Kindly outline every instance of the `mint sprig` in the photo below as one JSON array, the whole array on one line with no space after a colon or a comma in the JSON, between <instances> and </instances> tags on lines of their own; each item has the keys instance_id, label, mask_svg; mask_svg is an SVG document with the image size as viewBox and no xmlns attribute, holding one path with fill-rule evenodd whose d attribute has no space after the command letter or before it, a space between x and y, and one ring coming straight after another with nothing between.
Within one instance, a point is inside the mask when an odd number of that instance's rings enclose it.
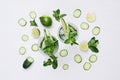
<instances>
[{"instance_id":1,"label":"mint sprig","mask_svg":"<svg viewBox=\"0 0 120 80\"><path fill-rule=\"evenodd\" d=\"M99 45L99 41L94 38L96 37L92 37L90 41L88 42L88 46L91 51L96 53L100 52L99 51L97 47L98 43Z\"/></svg>"}]
</instances>

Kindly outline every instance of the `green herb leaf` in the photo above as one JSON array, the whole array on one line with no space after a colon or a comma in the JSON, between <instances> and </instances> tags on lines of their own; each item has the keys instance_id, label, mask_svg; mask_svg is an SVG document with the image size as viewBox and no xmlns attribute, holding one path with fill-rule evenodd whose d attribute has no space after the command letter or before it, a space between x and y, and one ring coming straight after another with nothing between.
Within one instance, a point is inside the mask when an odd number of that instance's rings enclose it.
<instances>
[{"instance_id":1,"label":"green herb leaf","mask_svg":"<svg viewBox=\"0 0 120 80\"><path fill-rule=\"evenodd\" d=\"M57 59L54 55L50 55L52 56L48 56L51 58L47 60L49 61L44 61L43 64L43 66L48 66L52 65L53 69L56 69L58 67L58 63Z\"/></svg>"},{"instance_id":2,"label":"green herb leaf","mask_svg":"<svg viewBox=\"0 0 120 80\"><path fill-rule=\"evenodd\" d=\"M92 52L94 52L98 53L100 51L94 46L89 46L89 48L90 48Z\"/></svg>"},{"instance_id":3,"label":"green herb leaf","mask_svg":"<svg viewBox=\"0 0 120 80\"><path fill-rule=\"evenodd\" d=\"M51 59L48 59L48 61L44 61L43 64L43 66L48 66L52 64L52 63Z\"/></svg>"},{"instance_id":4,"label":"green herb leaf","mask_svg":"<svg viewBox=\"0 0 120 80\"><path fill-rule=\"evenodd\" d=\"M64 43L74 45L74 44L78 45L78 43L77 43L75 38L68 38L70 39L66 39L64 42Z\"/></svg>"},{"instance_id":5,"label":"green herb leaf","mask_svg":"<svg viewBox=\"0 0 120 80\"><path fill-rule=\"evenodd\" d=\"M61 13L60 18L64 18L62 17L67 16L66 14L62 14Z\"/></svg>"},{"instance_id":6,"label":"green herb leaf","mask_svg":"<svg viewBox=\"0 0 120 80\"><path fill-rule=\"evenodd\" d=\"M54 47L46 46L47 47L43 48L44 53L46 53L48 55L52 55L54 51Z\"/></svg>"},{"instance_id":7,"label":"green herb leaf","mask_svg":"<svg viewBox=\"0 0 120 80\"><path fill-rule=\"evenodd\" d=\"M70 38L74 38L77 34L77 32L69 32L69 36Z\"/></svg>"},{"instance_id":8,"label":"green herb leaf","mask_svg":"<svg viewBox=\"0 0 120 80\"><path fill-rule=\"evenodd\" d=\"M53 18L54 16L56 20L59 21L61 21L59 20L65 16L67 15L65 14L60 14L60 9L56 9L58 10L53 11Z\"/></svg>"},{"instance_id":9,"label":"green herb leaf","mask_svg":"<svg viewBox=\"0 0 120 80\"><path fill-rule=\"evenodd\" d=\"M99 51L97 47L97 46L99 43L99 41L95 39L95 37L91 38L92 39L88 42L88 46L91 51L94 52L98 53Z\"/></svg>"},{"instance_id":10,"label":"green herb leaf","mask_svg":"<svg viewBox=\"0 0 120 80\"><path fill-rule=\"evenodd\" d=\"M30 26L38 26L35 20L31 21L30 22Z\"/></svg>"},{"instance_id":11,"label":"green herb leaf","mask_svg":"<svg viewBox=\"0 0 120 80\"><path fill-rule=\"evenodd\" d=\"M58 67L58 63L57 58L53 55L51 56L50 56L53 60L52 66L54 70L55 69Z\"/></svg>"}]
</instances>

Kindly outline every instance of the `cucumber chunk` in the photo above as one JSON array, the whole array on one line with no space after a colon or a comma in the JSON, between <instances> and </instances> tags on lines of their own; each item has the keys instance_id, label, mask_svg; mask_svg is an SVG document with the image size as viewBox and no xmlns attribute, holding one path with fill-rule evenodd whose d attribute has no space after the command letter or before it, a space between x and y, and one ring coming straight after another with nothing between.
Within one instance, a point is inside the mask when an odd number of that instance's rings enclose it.
<instances>
[{"instance_id":1,"label":"cucumber chunk","mask_svg":"<svg viewBox=\"0 0 120 80\"><path fill-rule=\"evenodd\" d=\"M74 9L73 15L75 18L79 18L81 15L81 10L80 9L76 9L75 11Z\"/></svg>"},{"instance_id":2,"label":"cucumber chunk","mask_svg":"<svg viewBox=\"0 0 120 80\"><path fill-rule=\"evenodd\" d=\"M24 36L23 34L21 38L22 40L23 41L28 41L29 38L28 35L24 34Z\"/></svg>"},{"instance_id":3,"label":"cucumber chunk","mask_svg":"<svg viewBox=\"0 0 120 80\"><path fill-rule=\"evenodd\" d=\"M82 30L88 30L89 28L89 24L86 22L82 22L80 26Z\"/></svg>"},{"instance_id":4,"label":"cucumber chunk","mask_svg":"<svg viewBox=\"0 0 120 80\"><path fill-rule=\"evenodd\" d=\"M34 59L33 58L29 56L30 57L27 57L23 64L23 68L26 69L30 67L34 61Z\"/></svg>"},{"instance_id":5,"label":"cucumber chunk","mask_svg":"<svg viewBox=\"0 0 120 80\"><path fill-rule=\"evenodd\" d=\"M92 63L95 63L97 60L97 56L94 54L89 57L89 61Z\"/></svg>"},{"instance_id":6,"label":"cucumber chunk","mask_svg":"<svg viewBox=\"0 0 120 80\"><path fill-rule=\"evenodd\" d=\"M66 57L68 54L68 53L67 49L64 49L60 51L59 55L62 57Z\"/></svg>"},{"instance_id":7,"label":"cucumber chunk","mask_svg":"<svg viewBox=\"0 0 120 80\"><path fill-rule=\"evenodd\" d=\"M40 34L40 30L37 28L33 28L32 30L32 34L33 38L39 38Z\"/></svg>"},{"instance_id":8,"label":"cucumber chunk","mask_svg":"<svg viewBox=\"0 0 120 80\"><path fill-rule=\"evenodd\" d=\"M39 48L38 44L33 44L31 47L32 51L34 51L35 52L39 50Z\"/></svg>"},{"instance_id":9,"label":"cucumber chunk","mask_svg":"<svg viewBox=\"0 0 120 80\"><path fill-rule=\"evenodd\" d=\"M88 13L86 16L87 21L90 22L94 22L96 19L96 15L93 13Z\"/></svg>"},{"instance_id":10,"label":"cucumber chunk","mask_svg":"<svg viewBox=\"0 0 120 80\"><path fill-rule=\"evenodd\" d=\"M63 66L63 70L68 70L69 69L69 65L68 64L64 64Z\"/></svg>"},{"instance_id":11,"label":"cucumber chunk","mask_svg":"<svg viewBox=\"0 0 120 80\"><path fill-rule=\"evenodd\" d=\"M29 16L33 19L34 19L38 16L37 15L35 11L31 11L29 14Z\"/></svg>"},{"instance_id":12,"label":"cucumber chunk","mask_svg":"<svg viewBox=\"0 0 120 80\"><path fill-rule=\"evenodd\" d=\"M77 63L81 63L82 61L82 57L78 54L77 53L74 57L74 61Z\"/></svg>"},{"instance_id":13,"label":"cucumber chunk","mask_svg":"<svg viewBox=\"0 0 120 80\"><path fill-rule=\"evenodd\" d=\"M90 64L92 63L87 62L83 65L83 69L86 71L90 70L92 65Z\"/></svg>"},{"instance_id":14,"label":"cucumber chunk","mask_svg":"<svg viewBox=\"0 0 120 80\"><path fill-rule=\"evenodd\" d=\"M24 47L20 47L19 49L19 53L20 55L24 55L26 52L26 48Z\"/></svg>"},{"instance_id":15,"label":"cucumber chunk","mask_svg":"<svg viewBox=\"0 0 120 80\"><path fill-rule=\"evenodd\" d=\"M92 34L96 36L99 35L100 31L100 27L96 26L92 29Z\"/></svg>"},{"instance_id":16,"label":"cucumber chunk","mask_svg":"<svg viewBox=\"0 0 120 80\"><path fill-rule=\"evenodd\" d=\"M24 18L20 18L18 21L18 24L23 27L25 27L27 23L27 22Z\"/></svg>"}]
</instances>

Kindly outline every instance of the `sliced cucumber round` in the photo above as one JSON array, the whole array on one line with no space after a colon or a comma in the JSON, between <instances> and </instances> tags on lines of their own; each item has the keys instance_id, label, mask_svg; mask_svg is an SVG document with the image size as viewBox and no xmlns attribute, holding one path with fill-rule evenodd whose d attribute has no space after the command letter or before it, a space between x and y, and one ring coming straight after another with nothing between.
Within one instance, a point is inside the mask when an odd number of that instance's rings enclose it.
<instances>
[{"instance_id":1,"label":"sliced cucumber round","mask_svg":"<svg viewBox=\"0 0 120 80\"><path fill-rule=\"evenodd\" d=\"M76 9L75 11L74 9L73 15L75 18L79 18L81 15L81 10L80 9Z\"/></svg>"},{"instance_id":2,"label":"sliced cucumber round","mask_svg":"<svg viewBox=\"0 0 120 80\"><path fill-rule=\"evenodd\" d=\"M100 31L100 27L96 26L92 29L92 34L97 36L98 34L99 36Z\"/></svg>"},{"instance_id":3,"label":"sliced cucumber round","mask_svg":"<svg viewBox=\"0 0 120 80\"><path fill-rule=\"evenodd\" d=\"M28 41L29 38L28 35L24 34L24 36L23 34L21 38L22 40L23 41Z\"/></svg>"},{"instance_id":4,"label":"sliced cucumber round","mask_svg":"<svg viewBox=\"0 0 120 80\"><path fill-rule=\"evenodd\" d=\"M68 53L67 49L64 49L60 51L59 55L62 57L66 57L68 54Z\"/></svg>"},{"instance_id":5,"label":"sliced cucumber round","mask_svg":"<svg viewBox=\"0 0 120 80\"><path fill-rule=\"evenodd\" d=\"M63 67L64 70L68 70L69 69L69 65L68 64L64 64Z\"/></svg>"},{"instance_id":6,"label":"sliced cucumber round","mask_svg":"<svg viewBox=\"0 0 120 80\"><path fill-rule=\"evenodd\" d=\"M82 57L78 54L77 53L74 57L74 61L77 63L81 63L82 61Z\"/></svg>"},{"instance_id":7,"label":"sliced cucumber round","mask_svg":"<svg viewBox=\"0 0 120 80\"><path fill-rule=\"evenodd\" d=\"M89 28L89 24L86 22L82 22L80 26L82 30L88 30Z\"/></svg>"},{"instance_id":8,"label":"sliced cucumber round","mask_svg":"<svg viewBox=\"0 0 120 80\"><path fill-rule=\"evenodd\" d=\"M25 27L27 23L27 22L24 18L20 18L18 21L18 24L23 27Z\"/></svg>"},{"instance_id":9,"label":"sliced cucumber round","mask_svg":"<svg viewBox=\"0 0 120 80\"><path fill-rule=\"evenodd\" d=\"M34 59L33 58L29 56L30 57L27 57L23 64L23 68L26 69L30 67L34 61Z\"/></svg>"},{"instance_id":10,"label":"sliced cucumber round","mask_svg":"<svg viewBox=\"0 0 120 80\"><path fill-rule=\"evenodd\" d=\"M87 21L90 22L94 22L96 19L96 15L93 13L88 13L86 16Z\"/></svg>"},{"instance_id":11,"label":"sliced cucumber round","mask_svg":"<svg viewBox=\"0 0 120 80\"><path fill-rule=\"evenodd\" d=\"M32 34L33 38L39 38L40 34L40 30L37 28L33 28L32 30Z\"/></svg>"},{"instance_id":12,"label":"sliced cucumber round","mask_svg":"<svg viewBox=\"0 0 120 80\"><path fill-rule=\"evenodd\" d=\"M37 15L35 11L31 11L29 14L29 16L33 19L34 19L38 16Z\"/></svg>"},{"instance_id":13,"label":"sliced cucumber round","mask_svg":"<svg viewBox=\"0 0 120 80\"><path fill-rule=\"evenodd\" d=\"M38 51L39 49L39 48L38 44L33 44L31 47L32 51Z\"/></svg>"},{"instance_id":14,"label":"sliced cucumber round","mask_svg":"<svg viewBox=\"0 0 120 80\"><path fill-rule=\"evenodd\" d=\"M81 42L80 46L80 50L83 51L87 51L88 49L88 43L86 42Z\"/></svg>"},{"instance_id":15,"label":"sliced cucumber round","mask_svg":"<svg viewBox=\"0 0 120 80\"><path fill-rule=\"evenodd\" d=\"M92 63L87 62L83 65L83 69L87 71L90 70L92 65L90 64Z\"/></svg>"},{"instance_id":16,"label":"sliced cucumber round","mask_svg":"<svg viewBox=\"0 0 120 80\"><path fill-rule=\"evenodd\" d=\"M89 61L92 63L95 63L97 60L97 56L94 54L89 57Z\"/></svg>"},{"instance_id":17,"label":"sliced cucumber round","mask_svg":"<svg viewBox=\"0 0 120 80\"><path fill-rule=\"evenodd\" d=\"M26 48L24 47L20 47L19 49L19 53L20 55L24 55L26 52Z\"/></svg>"}]
</instances>

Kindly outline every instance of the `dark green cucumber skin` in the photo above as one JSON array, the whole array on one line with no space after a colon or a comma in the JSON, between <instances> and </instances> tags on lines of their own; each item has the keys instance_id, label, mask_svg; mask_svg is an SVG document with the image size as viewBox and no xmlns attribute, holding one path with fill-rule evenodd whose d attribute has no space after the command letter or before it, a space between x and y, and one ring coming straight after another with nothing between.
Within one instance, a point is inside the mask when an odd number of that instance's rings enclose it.
<instances>
[{"instance_id":1,"label":"dark green cucumber skin","mask_svg":"<svg viewBox=\"0 0 120 80\"><path fill-rule=\"evenodd\" d=\"M26 69L30 67L33 62L30 62L26 59L23 64L23 68Z\"/></svg>"}]
</instances>

